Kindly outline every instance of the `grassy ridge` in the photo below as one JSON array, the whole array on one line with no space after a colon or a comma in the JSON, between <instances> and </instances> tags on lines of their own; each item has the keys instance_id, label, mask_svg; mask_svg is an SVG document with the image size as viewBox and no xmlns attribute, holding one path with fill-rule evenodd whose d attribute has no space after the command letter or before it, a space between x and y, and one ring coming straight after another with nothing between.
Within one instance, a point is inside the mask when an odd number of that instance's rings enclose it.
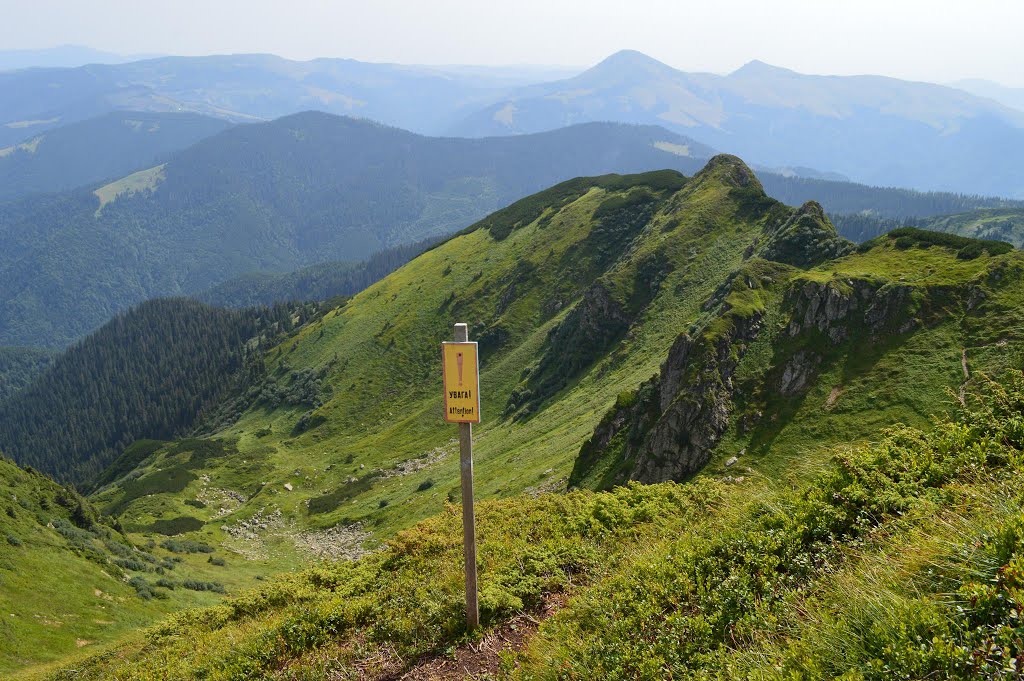
<instances>
[{"instance_id":1,"label":"grassy ridge","mask_svg":"<svg viewBox=\"0 0 1024 681\"><path fill-rule=\"evenodd\" d=\"M555 485L567 474L576 451L615 396L653 373L679 331L680 319L693 319L720 279L741 263L743 248L761 233L764 213L745 218L727 180L728 166L698 176L680 192L652 194L657 206L639 235L621 242L617 234L604 232L592 215L611 198L627 194L593 188L561 208L495 239L489 229L478 229L434 248L309 327L268 355L270 374L290 386L299 371L324 372L320 405L310 412L322 424L303 433L295 428L310 406L261 402L218 437L232 440L248 467L215 465L202 471L215 484L250 496L260 486L264 491L231 517L244 517L266 506L320 527L359 520L382 537L441 510L458 481L457 465L449 444L455 433L441 421L436 343L449 336L452 322L465 320L484 347L483 387L485 424L477 430L478 489L483 496L507 496L538 485ZM598 283L635 319L632 334L615 342L615 352L579 358L580 371L565 387L540 396L530 416L501 418L516 391L532 388L526 370L551 351L547 335L567 318L587 289ZM376 469L384 474L367 490L334 509L309 518L304 502L332 493ZM668 262L659 294L638 309L630 306L649 262ZM195 512L182 505L202 487L198 483L163 497L163 518L189 514L207 520L217 509ZM153 522L157 496L127 505L125 522ZM112 487L96 499L102 505L117 504L120 492ZM395 475L396 466L419 462L407 474ZM204 529L214 541L220 536L216 524ZM438 484L423 492L415 491L429 478ZM566 354L581 349L567 344Z\"/></svg>"},{"instance_id":2,"label":"grassy ridge","mask_svg":"<svg viewBox=\"0 0 1024 681\"><path fill-rule=\"evenodd\" d=\"M800 459L819 460L828 444L859 440L895 421L921 425L946 409L946 390L960 390L964 352L971 372L1002 369L1019 354L1021 315L1015 253L964 260L946 246L900 249L890 238L860 252L804 270L744 257L744 251L794 212L735 180L746 177L741 163L718 163L672 192L641 183L612 191L594 187L555 208L507 211L496 240L491 222L436 247L305 328L266 356L275 394L294 394L297 399L258 399L236 424L216 435L239 453L227 460L211 459L189 472L195 478L163 489L157 471L178 465L172 449L157 451L139 472L148 494L139 496L114 483L94 498L101 507L122 511L125 524L136 529L184 517L205 523L195 536L210 543L234 542L220 527L278 510L304 530L359 523L374 536L387 537L458 499L458 467L452 440L455 432L441 420L436 345L449 335L453 321L467 321L483 349L484 424L476 430L477 493L484 498L563 488L581 446L618 398L655 374L681 330L715 328L731 316L764 315L764 329L740 356L735 374L735 410L711 461L711 474L727 474L723 462L745 450L740 466L772 476ZM913 326L901 332L857 332L836 347L813 333L791 339L785 331L793 313L786 296L808 284L849 287L848 281L867 282L878 291L906 287ZM579 304L598 286L625 321L626 331L594 348L586 331L574 343L552 343L567 328L588 328ZM822 357L805 392L782 397L775 384L787 360L800 348L815 349ZM291 540L272 533L260 539L285 562L303 559ZM191 506L207 488L232 491L241 501L201 508ZM579 368L561 384L546 381L545 364ZM626 207L625 217L609 224L594 218ZM637 229L627 218L635 208L646 221ZM657 289L643 288L654 271ZM732 282L727 296L718 292L725 280ZM975 287L983 294L967 308Z\"/></svg>"}]
</instances>

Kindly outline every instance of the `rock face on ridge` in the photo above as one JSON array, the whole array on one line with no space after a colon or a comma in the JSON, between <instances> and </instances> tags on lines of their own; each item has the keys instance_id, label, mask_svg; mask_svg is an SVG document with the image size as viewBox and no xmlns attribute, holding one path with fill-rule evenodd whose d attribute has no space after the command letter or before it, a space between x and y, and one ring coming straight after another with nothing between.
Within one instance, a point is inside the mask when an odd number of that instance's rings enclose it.
<instances>
[{"instance_id":1,"label":"rock face on ridge","mask_svg":"<svg viewBox=\"0 0 1024 681\"><path fill-rule=\"evenodd\" d=\"M746 349L762 329L763 317L759 312L746 317L734 316L730 329L716 337L680 335L672 347L658 374L647 381L633 394L620 397L619 401L600 423L592 437L582 448L569 483L577 482L592 473L592 468L610 454L623 465L609 476L608 482L630 479L647 482L684 478L702 468L730 422L734 389L733 374Z\"/></svg>"},{"instance_id":2,"label":"rock face on ridge","mask_svg":"<svg viewBox=\"0 0 1024 681\"><path fill-rule=\"evenodd\" d=\"M631 480L654 482L685 479L705 466L732 422L743 432L762 416L756 411L733 418L742 390L789 399L796 398L811 389L824 367L853 343L873 344L883 337L902 335L935 323L945 317L948 304L969 311L986 297L976 285L919 287L882 277L836 276L821 281L817 275L806 276L793 266L756 259L747 261L702 307L707 312L718 311L702 325L679 336L657 374L633 392L621 395L580 450L569 484L605 487ZM738 386L735 375L749 348L767 331L774 353L768 365L755 368L756 381ZM759 303L750 304L751 295Z\"/></svg>"},{"instance_id":3,"label":"rock face on ridge","mask_svg":"<svg viewBox=\"0 0 1024 681\"><path fill-rule=\"evenodd\" d=\"M810 200L802 206L773 233L769 237L761 253L765 259L805 268L845 255L853 249L853 243L839 236L820 204Z\"/></svg>"}]
</instances>

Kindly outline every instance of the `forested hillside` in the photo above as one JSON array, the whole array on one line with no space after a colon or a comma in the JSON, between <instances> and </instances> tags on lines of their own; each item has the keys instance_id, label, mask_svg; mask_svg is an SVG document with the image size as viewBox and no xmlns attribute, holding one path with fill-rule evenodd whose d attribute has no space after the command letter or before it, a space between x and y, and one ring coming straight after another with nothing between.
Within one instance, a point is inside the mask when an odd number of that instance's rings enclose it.
<instances>
[{"instance_id":1,"label":"forested hillside","mask_svg":"<svg viewBox=\"0 0 1024 681\"><path fill-rule=\"evenodd\" d=\"M983 208L950 215L941 215L933 217L917 217L911 214L900 218L883 218L873 214L837 215L833 218L839 230L844 236L858 242L870 240L904 225L975 238L1004 241L1019 248L1024 246L1024 208L1014 207L1010 208Z\"/></svg>"},{"instance_id":2,"label":"forested hillside","mask_svg":"<svg viewBox=\"0 0 1024 681\"><path fill-rule=\"evenodd\" d=\"M55 353L51 351L30 348L16 347L0 347L0 402L9 396L26 386L51 363Z\"/></svg>"},{"instance_id":3,"label":"forested hillside","mask_svg":"<svg viewBox=\"0 0 1024 681\"><path fill-rule=\"evenodd\" d=\"M988 196L968 195L943 192L924 192L891 187L874 187L856 183L795 177L784 177L778 174L758 173L766 192L774 198L790 205L799 205L812 200L822 204L830 215L844 215L866 213L874 217L885 219L934 216L965 212L977 209L1024 208L1024 202Z\"/></svg>"},{"instance_id":4,"label":"forested hillside","mask_svg":"<svg viewBox=\"0 0 1024 681\"><path fill-rule=\"evenodd\" d=\"M111 114L47 131L18 144L0 149L0 202L36 193L50 193L68 190L103 180L113 180L137 170L153 166L165 157L231 126L227 121L194 114L126 112Z\"/></svg>"},{"instance_id":5,"label":"forested hillside","mask_svg":"<svg viewBox=\"0 0 1024 681\"><path fill-rule=\"evenodd\" d=\"M705 148L658 128L595 123L534 136L477 140L428 138L364 121L309 112L266 124L239 126L196 144L159 166L101 187L0 205L0 343L61 347L90 331L124 308L152 297L198 293L234 277L255 272L287 272L319 262L360 260L379 250L451 232L528 193L577 175L667 167L697 168Z\"/></svg>"},{"instance_id":6,"label":"forested hillside","mask_svg":"<svg viewBox=\"0 0 1024 681\"><path fill-rule=\"evenodd\" d=\"M238 308L292 301L325 301L340 296L351 296L386 276L436 243L439 239L429 239L421 242L385 249L360 262L332 262L315 265L284 274L254 273L233 279L216 286L196 296L200 300L215 305Z\"/></svg>"},{"instance_id":7,"label":"forested hillside","mask_svg":"<svg viewBox=\"0 0 1024 681\"><path fill-rule=\"evenodd\" d=\"M284 306L236 311L223 310L185 299L153 300L120 315L60 356L15 396L0 402L0 450L21 464L33 466L66 481L85 484L119 456L130 443L143 438L168 439L188 433L202 416L224 407L225 400L262 376L264 345L303 321L312 310Z\"/></svg>"}]
</instances>

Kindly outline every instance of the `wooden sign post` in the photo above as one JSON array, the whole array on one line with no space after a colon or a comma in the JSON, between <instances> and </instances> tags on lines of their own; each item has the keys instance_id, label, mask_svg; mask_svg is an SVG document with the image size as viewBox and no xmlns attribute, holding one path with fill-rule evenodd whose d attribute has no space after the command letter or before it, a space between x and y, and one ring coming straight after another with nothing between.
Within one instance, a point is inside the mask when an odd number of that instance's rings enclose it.
<instances>
[{"instance_id":1,"label":"wooden sign post","mask_svg":"<svg viewBox=\"0 0 1024 681\"><path fill-rule=\"evenodd\" d=\"M454 342L442 343L445 420L459 424L462 502L464 533L465 578L467 627L470 632L479 627L479 616L477 574L477 557L475 528L472 449L472 424L480 422L479 369L477 343L468 341L468 326L464 323L459 323L455 325Z\"/></svg>"}]
</instances>

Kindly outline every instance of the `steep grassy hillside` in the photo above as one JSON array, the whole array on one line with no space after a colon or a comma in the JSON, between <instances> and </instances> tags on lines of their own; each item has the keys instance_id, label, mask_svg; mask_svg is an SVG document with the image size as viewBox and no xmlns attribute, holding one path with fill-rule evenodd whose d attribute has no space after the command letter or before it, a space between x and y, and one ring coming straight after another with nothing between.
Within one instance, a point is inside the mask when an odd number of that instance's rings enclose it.
<instances>
[{"instance_id":1,"label":"steep grassy hillside","mask_svg":"<svg viewBox=\"0 0 1024 681\"><path fill-rule=\"evenodd\" d=\"M509 495L530 487L561 485L579 445L590 434L604 406L654 372L678 332L678 319L692 317L723 278L742 262L744 248L761 233L765 222L792 213L763 195L752 173L737 160L720 159L691 181L671 172L574 180L515 204L420 257L307 328L269 355L267 387L241 419L217 437L236 446L249 469L220 464L203 469L214 485L238 491L246 500L233 519L276 508L312 527L331 527L343 519L364 521L379 532L388 532L441 509L455 486L458 465L451 452L454 431L440 421L436 345L451 334L451 322L466 319L483 346L485 426L478 430L478 484L483 495ZM217 509L196 513L180 504L202 487L198 482L164 497L171 506L161 511L156 496L126 500L117 485L97 497L99 504L123 509L124 521L144 526L163 518L192 516L206 522ZM276 397L316 385L316 399L304 402ZM568 337L556 345L547 341L551 333Z\"/></svg>"},{"instance_id":2,"label":"steep grassy hillside","mask_svg":"<svg viewBox=\"0 0 1024 681\"><path fill-rule=\"evenodd\" d=\"M0 456L0 610L0 674L19 678L26 667L89 653L173 611L190 606L214 604L226 588L253 585L253 574L209 546L177 542L131 542L116 521L101 517L93 506L70 488L62 487L39 473L22 469Z\"/></svg>"},{"instance_id":3,"label":"steep grassy hillside","mask_svg":"<svg viewBox=\"0 0 1024 681\"><path fill-rule=\"evenodd\" d=\"M708 150L659 128L593 123L535 136L478 140L424 137L365 121L307 112L265 124L237 126L172 156L166 163L99 186L5 203L0 206L0 343L61 347L101 325L117 312L152 297L194 294L243 274L280 273L327 261L359 261L382 249L453 232L520 197L574 176L673 167L692 172L701 166ZM691 157L656 148L656 142L689 147Z\"/></svg>"},{"instance_id":4,"label":"steep grassy hillside","mask_svg":"<svg viewBox=\"0 0 1024 681\"><path fill-rule=\"evenodd\" d=\"M799 269L752 258L704 306L710 316L679 337L657 376L619 399L583 450L574 470L573 483L605 486L631 478L648 481L678 479L702 469L716 451L722 461L773 475L788 463L781 453L811 449L824 443L855 441L871 430L896 422L921 423L944 410L949 391L962 390L975 371L994 372L1021 362L1022 257L1009 244L903 228L859 247L857 252L837 260L795 263L769 244L761 256L802 265ZM809 233L798 237L799 242L822 243Z\"/></svg>"},{"instance_id":5,"label":"steep grassy hillside","mask_svg":"<svg viewBox=\"0 0 1024 681\"><path fill-rule=\"evenodd\" d=\"M0 202L36 193L48 193L64 191L103 180L115 179L136 170L152 166L164 157L224 130L231 125L226 121L193 114L127 112L111 114L47 131L19 144L0 149Z\"/></svg>"},{"instance_id":6,"label":"steep grassy hillside","mask_svg":"<svg viewBox=\"0 0 1024 681\"><path fill-rule=\"evenodd\" d=\"M115 479L94 500L140 532L166 522L254 556L296 554L301 545L287 523L308 532L347 527L337 540L339 554L433 514L459 496L455 430L441 421L437 345L463 319L481 344L484 423L476 429L477 488L481 497L505 497L578 485L600 488L629 479L682 479L700 470L740 475L775 475L791 466L819 461L832 443L858 441L893 423L927 424L977 371L997 371L1018 358L1022 256L966 240L907 233L855 248L838 237L818 205L789 208L767 198L749 169L733 157L718 157L690 180L670 172L573 180L514 204L428 252L307 327L268 354L265 384L248 392L250 405L235 424L215 434L216 447L238 449L229 457L195 460L179 446L154 452L130 486ZM197 510L185 502L208 497L213 488L224 500ZM189 476L165 479L168 468L187 470ZM239 539L251 521L266 526ZM263 523L272 514L281 525Z\"/></svg>"}]
</instances>

